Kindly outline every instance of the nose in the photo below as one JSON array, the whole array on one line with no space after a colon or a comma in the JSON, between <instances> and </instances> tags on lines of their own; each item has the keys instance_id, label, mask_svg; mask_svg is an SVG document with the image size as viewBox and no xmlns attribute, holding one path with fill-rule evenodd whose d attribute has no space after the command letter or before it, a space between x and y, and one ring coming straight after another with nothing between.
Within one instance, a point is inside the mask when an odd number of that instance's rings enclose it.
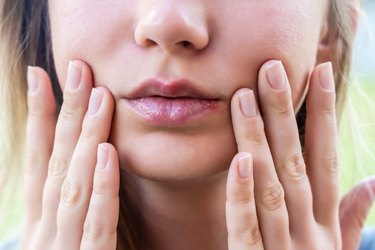
<instances>
[{"instance_id":1,"label":"nose","mask_svg":"<svg viewBox=\"0 0 375 250\"><path fill-rule=\"evenodd\" d=\"M202 10L196 6L177 6L169 1L164 1L164 4L154 5L153 8L146 11L142 11L135 28L135 40L138 45L144 48L159 47L165 51L172 53L182 50L194 50L196 51L204 49L209 43L209 36L207 28L207 24Z\"/></svg>"}]
</instances>

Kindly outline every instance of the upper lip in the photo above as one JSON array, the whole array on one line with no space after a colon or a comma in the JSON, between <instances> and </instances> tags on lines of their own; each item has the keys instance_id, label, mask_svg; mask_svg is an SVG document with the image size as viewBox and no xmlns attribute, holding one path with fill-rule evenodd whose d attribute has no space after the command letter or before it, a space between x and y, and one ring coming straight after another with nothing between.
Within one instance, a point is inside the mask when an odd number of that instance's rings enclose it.
<instances>
[{"instance_id":1,"label":"upper lip","mask_svg":"<svg viewBox=\"0 0 375 250\"><path fill-rule=\"evenodd\" d=\"M188 80L184 79L180 79L165 81L154 78L150 78L141 83L136 89L130 92L127 96L130 99L134 99L147 97L158 96L168 98L189 98L206 99L213 100L218 99L211 96L207 93L197 88L195 84Z\"/></svg>"}]
</instances>

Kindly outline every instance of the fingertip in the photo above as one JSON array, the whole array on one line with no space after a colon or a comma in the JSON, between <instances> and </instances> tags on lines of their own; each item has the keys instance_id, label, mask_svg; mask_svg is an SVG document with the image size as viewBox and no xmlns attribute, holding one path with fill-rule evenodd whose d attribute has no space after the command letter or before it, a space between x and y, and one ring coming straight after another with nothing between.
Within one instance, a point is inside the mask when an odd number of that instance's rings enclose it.
<instances>
[{"instance_id":1,"label":"fingertip","mask_svg":"<svg viewBox=\"0 0 375 250\"><path fill-rule=\"evenodd\" d=\"M331 62L327 62L318 66L317 69L319 72L319 81L321 89L322 90L328 92L334 92L335 90L334 78L333 71L333 67Z\"/></svg>"},{"instance_id":2,"label":"fingertip","mask_svg":"<svg viewBox=\"0 0 375 250\"><path fill-rule=\"evenodd\" d=\"M108 167L109 166L114 166L118 167L118 156L117 151L113 145L109 143L105 142L98 145L97 162L99 170L100 169L104 169Z\"/></svg>"},{"instance_id":3,"label":"fingertip","mask_svg":"<svg viewBox=\"0 0 375 250\"><path fill-rule=\"evenodd\" d=\"M87 87L92 87L93 85L93 72L90 66L86 63L80 60L72 60L73 63L80 67L82 71L82 75L81 84L84 84L86 88Z\"/></svg>"},{"instance_id":4,"label":"fingertip","mask_svg":"<svg viewBox=\"0 0 375 250\"><path fill-rule=\"evenodd\" d=\"M116 195L118 193L119 187L120 178L119 173L119 165L118 161L117 152L115 148L112 144L106 142L98 145L97 162L95 173L94 182L95 189L108 190L104 192Z\"/></svg>"},{"instance_id":5,"label":"fingertip","mask_svg":"<svg viewBox=\"0 0 375 250\"><path fill-rule=\"evenodd\" d=\"M252 156L250 153L246 152L238 152L234 157L231 164L229 173L228 182L231 180L237 181L243 179L247 179L252 176Z\"/></svg>"},{"instance_id":6,"label":"fingertip","mask_svg":"<svg viewBox=\"0 0 375 250\"><path fill-rule=\"evenodd\" d=\"M106 145L103 143L98 145L97 156L97 168L100 170L105 170L108 164L108 153L109 153Z\"/></svg>"},{"instance_id":7,"label":"fingertip","mask_svg":"<svg viewBox=\"0 0 375 250\"><path fill-rule=\"evenodd\" d=\"M318 111L320 110L332 112L335 108L336 100L335 83L334 79L332 63L328 62L326 63L320 64L313 69L310 76L308 93L307 94L307 113Z\"/></svg>"},{"instance_id":8,"label":"fingertip","mask_svg":"<svg viewBox=\"0 0 375 250\"><path fill-rule=\"evenodd\" d=\"M113 110L114 106L114 99L113 95L111 91L105 87L99 86L101 87L96 87L96 89L100 91L102 94L103 92L103 97L105 102L108 103L110 109Z\"/></svg>"},{"instance_id":9,"label":"fingertip","mask_svg":"<svg viewBox=\"0 0 375 250\"><path fill-rule=\"evenodd\" d=\"M242 152L244 153L239 154L238 159L238 164L237 162L238 169L238 173L240 178L245 179L250 178L252 175L252 158L251 154Z\"/></svg>"},{"instance_id":10,"label":"fingertip","mask_svg":"<svg viewBox=\"0 0 375 250\"><path fill-rule=\"evenodd\" d=\"M28 94L31 95L32 95L38 91L39 87L39 74L37 68L32 66L28 66L27 71L27 76L28 90Z\"/></svg>"},{"instance_id":11,"label":"fingertip","mask_svg":"<svg viewBox=\"0 0 375 250\"><path fill-rule=\"evenodd\" d=\"M29 113L33 114L44 115L48 115L55 114L56 110L55 97L53 91L52 84L49 77L47 72L43 69L39 67L35 66L28 66L27 71L27 76L28 92L27 96L28 100Z\"/></svg>"},{"instance_id":12,"label":"fingertip","mask_svg":"<svg viewBox=\"0 0 375 250\"><path fill-rule=\"evenodd\" d=\"M235 101L237 101L238 104L240 101L240 97L243 95L245 95L250 92L254 92L254 90L249 88L241 88L236 91L235 92L232 97L232 104Z\"/></svg>"},{"instance_id":13,"label":"fingertip","mask_svg":"<svg viewBox=\"0 0 375 250\"><path fill-rule=\"evenodd\" d=\"M251 89L247 88L242 88L238 90L237 90L233 96L232 98L231 107L233 120L237 120L243 118L251 118L255 117L258 113L259 111L256 97L256 93Z\"/></svg>"}]
</instances>

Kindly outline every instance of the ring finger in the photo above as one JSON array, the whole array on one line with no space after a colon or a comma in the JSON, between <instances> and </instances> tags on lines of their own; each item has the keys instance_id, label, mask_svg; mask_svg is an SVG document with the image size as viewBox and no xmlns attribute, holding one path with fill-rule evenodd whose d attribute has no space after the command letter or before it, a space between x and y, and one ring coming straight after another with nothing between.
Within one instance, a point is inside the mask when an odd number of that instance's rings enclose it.
<instances>
[{"instance_id":1,"label":"ring finger","mask_svg":"<svg viewBox=\"0 0 375 250\"><path fill-rule=\"evenodd\" d=\"M56 235L56 215L60 199L61 187L66 175L67 170L81 130L83 118L87 108L90 92L92 85L91 74L87 65L77 61L69 63L68 76L64 91L64 100L58 120L56 128L55 139L53 150L48 169L48 176L44 187L43 202L42 228L43 232L39 233L44 237L49 234Z\"/></svg>"}]
</instances>

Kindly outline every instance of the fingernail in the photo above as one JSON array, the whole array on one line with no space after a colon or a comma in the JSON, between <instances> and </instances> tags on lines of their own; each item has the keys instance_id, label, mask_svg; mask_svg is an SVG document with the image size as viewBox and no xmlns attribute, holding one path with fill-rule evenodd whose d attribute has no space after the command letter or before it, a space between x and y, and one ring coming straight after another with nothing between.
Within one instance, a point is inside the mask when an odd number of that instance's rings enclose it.
<instances>
[{"instance_id":1,"label":"fingernail","mask_svg":"<svg viewBox=\"0 0 375 250\"><path fill-rule=\"evenodd\" d=\"M250 177L251 173L251 158L250 154L245 154L247 155L241 156L238 160L238 168L239 176L242 178L246 178Z\"/></svg>"},{"instance_id":2,"label":"fingernail","mask_svg":"<svg viewBox=\"0 0 375 250\"><path fill-rule=\"evenodd\" d=\"M272 88L276 90L283 90L286 84L286 74L285 70L281 61L273 61L270 65L266 67L266 76L267 80L271 87Z\"/></svg>"},{"instance_id":3,"label":"fingernail","mask_svg":"<svg viewBox=\"0 0 375 250\"><path fill-rule=\"evenodd\" d=\"M88 114L89 116L93 116L99 111L103 98L103 93L98 90L95 88L93 88L91 94L88 109Z\"/></svg>"},{"instance_id":4,"label":"fingernail","mask_svg":"<svg viewBox=\"0 0 375 250\"><path fill-rule=\"evenodd\" d=\"M240 107L242 112L245 117L249 117L250 118L256 116L257 112L256 104L254 94L252 90L250 90L242 94L240 94Z\"/></svg>"},{"instance_id":5,"label":"fingernail","mask_svg":"<svg viewBox=\"0 0 375 250\"><path fill-rule=\"evenodd\" d=\"M328 62L321 66L320 75L320 84L322 89L329 92L333 92L335 89L334 80L332 63L330 62Z\"/></svg>"},{"instance_id":6,"label":"fingernail","mask_svg":"<svg viewBox=\"0 0 375 250\"><path fill-rule=\"evenodd\" d=\"M27 73L28 92L30 94L32 94L36 92L38 88L38 84L39 80L38 73L34 67L30 66L28 66Z\"/></svg>"},{"instance_id":7,"label":"fingernail","mask_svg":"<svg viewBox=\"0 0 375 250\"><path fill-rule=\"evenodd\" d=\"M104 144L99 144L98 148L97 157L97 168L100 169L105 169L107 165L108 159L108 150Z\"/></svg>"},{"instance_id":8,"label":"fingernail","mask_svg":"<svg viewBox=\"0 0 375 250\"><path fill-rule=\"evenodd\" d=\"M67 86L70 90L74 90L78 88L79 85L81 80L81 73L82 71L80 65L73 61L70 61L68 68Z\"/></svg>"}]
</instances>

